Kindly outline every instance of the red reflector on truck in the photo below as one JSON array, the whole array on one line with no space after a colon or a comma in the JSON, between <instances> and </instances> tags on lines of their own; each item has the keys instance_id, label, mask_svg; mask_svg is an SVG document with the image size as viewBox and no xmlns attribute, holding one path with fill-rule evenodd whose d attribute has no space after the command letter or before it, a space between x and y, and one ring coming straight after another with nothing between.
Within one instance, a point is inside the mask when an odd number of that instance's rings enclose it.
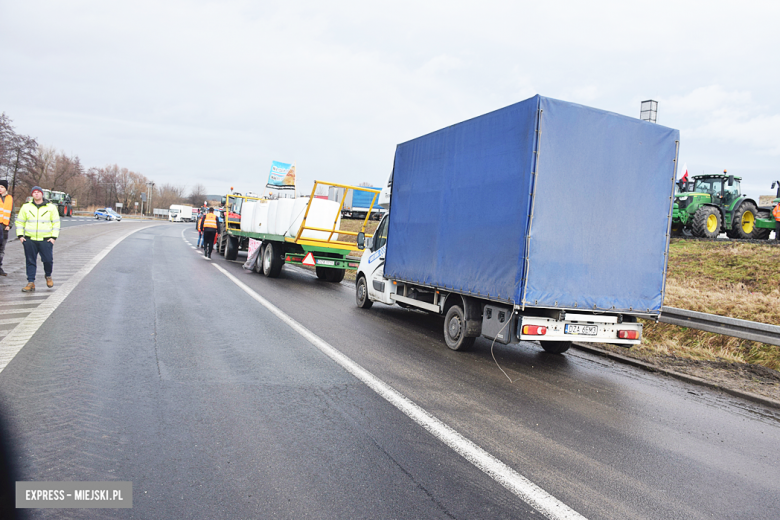
<instances>
[{"instance_id":1,"label":"red reflector on truck","mask_svg":"<svg viewBox=\"0 0 780 520\"><path fill-rule=\"evenodd\" d=\"M547 328L543 326L524 325L522 329L522 335L545 335L547 331Z\"/></svg>"},{"instance_id":2,"label":"red reflector on truck","mask_svg":"<svg viewBox=\"0 0 780 520\"><path fill-rule=\"evenodd\" d=\"M621 339L636 340L639 336L639 332L635 330L622 330L618 331L618 338Z\"/></svg>"}]
</instances>

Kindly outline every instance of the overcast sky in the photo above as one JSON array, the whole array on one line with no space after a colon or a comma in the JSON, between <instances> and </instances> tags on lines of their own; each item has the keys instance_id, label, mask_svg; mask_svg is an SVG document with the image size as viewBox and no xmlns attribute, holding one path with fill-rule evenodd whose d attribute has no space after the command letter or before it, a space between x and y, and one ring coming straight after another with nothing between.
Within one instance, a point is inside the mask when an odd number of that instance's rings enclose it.
<instances>
[{"instance_id":1,"label":"overcast sky","mask_svg":"<svg viewBox=\"0 0 780 520\"><path fill-rule=\"evenodd\" d=\"M686 163L691 174L727 170L743 177L743 189L753 196L771 193L770 182L780 178L780 3L762 2L491 1L291 2L135 0L131 2L0 0L0 110L13 119L17 131L37 137L39 142L79 156L86 166L118 165L141 173L158 183L174 183L188 189L200 182L211 193L263 190L272 160L297 163L299 188L310 191L313 180L382 185L390 173L396 144L538 94L638 117L641 99L659 100L658 123L681 130L680 165Z\"/></svg>"}]
</instances>

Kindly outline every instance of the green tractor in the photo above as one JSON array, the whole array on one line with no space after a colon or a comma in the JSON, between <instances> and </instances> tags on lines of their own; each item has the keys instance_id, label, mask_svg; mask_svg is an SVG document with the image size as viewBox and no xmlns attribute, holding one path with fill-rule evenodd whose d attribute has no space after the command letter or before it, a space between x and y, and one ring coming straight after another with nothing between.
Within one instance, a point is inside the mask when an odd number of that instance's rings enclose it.
<instances>
[{"instance_id":1,"label":"green tractor","mask_svg":"<svg viewBox=\"0 0 780 520\"><path fill-rule=\"evenodd\" d=\"M724 174L709 174L694 176L693 181L682 186L680 191L676 193L673 207L672 236L688 234L698 237L715 238L724 231L729 238L748 239L767 239L774 226L770 213L764 208L759 209L755 201L743 195L740 189L741 178L729 175L724 170Z\"/></svg>"}]
</instances>

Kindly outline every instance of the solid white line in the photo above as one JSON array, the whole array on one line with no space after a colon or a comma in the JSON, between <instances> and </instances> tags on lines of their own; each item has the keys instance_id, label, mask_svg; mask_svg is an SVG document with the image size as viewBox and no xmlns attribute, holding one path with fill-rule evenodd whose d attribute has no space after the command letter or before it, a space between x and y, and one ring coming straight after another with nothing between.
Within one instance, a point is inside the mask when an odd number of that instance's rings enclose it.
<instances>
[{"instance_id":1,"label":"solid white line","mask_svg":"<svg viewBox=\"0 0 780 520\"><path fill-rule=\"evenodd\" d=\"M0 341L0 373L25 345L40 327L65 299L78 284L112 249L133 233L147 229L154 226L147 226L127 233L102 250L74 275L65 282L28 315L22 322Z\"/></svg>"},{"instance_id":2,"label":"solid white line","mask_svg":"<svg viewBox=\"0 0 780 520\"><path fill-rule=\"evenodd\" d=\"M446 445L546 517L550 519L584 519L584 517L472 442L363 368L293 319L227 271L218 264L212 264L251 297L266 308L295 331L354 376Z\"/></svg>"},{"instance_id":3,"label":"solid white line","mask_svg":"<svg viewBox=\"0 0 780 520\"><path fill-rule=\"evenodd\" d=\"M0 325L3 325L20 323L24 318L8 318L4 319L0 319ZM20 314L22 312L26 312L26 310L20 310ZM10 313L13 311L7 311L6 312Z\"/></svg>"}]
</instances>

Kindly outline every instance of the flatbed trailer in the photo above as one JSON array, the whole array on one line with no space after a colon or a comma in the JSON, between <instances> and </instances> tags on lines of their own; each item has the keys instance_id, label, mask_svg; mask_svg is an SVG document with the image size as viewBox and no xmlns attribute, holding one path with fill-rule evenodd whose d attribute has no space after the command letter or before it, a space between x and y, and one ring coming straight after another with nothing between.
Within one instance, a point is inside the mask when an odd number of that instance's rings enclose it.
<instances>
[{"instance_id":1,"label":"flatbed trailer","mask_svg":"<svg viewBox=\"0 0 780 520\"><path fill-rule=\"evenodd\" d=\"M331 222L319 225L312 224L312 205L322 200L315 197L316 190L321 186L342 188L347 191L354 190L372 194L371 208L375 203L381 190L319 181L315 181L311 195L306 204L301 223L294 232L286 234L241 230L241 211L248 200L259 203L272 204L267 199L251 198L240 196L242 200L238 212L229 211L237 208L235 201L231 204L231 198L236 199L235 195L227 195L224 238L224 249L226 260L236 260L239 250L249 250L249 239L261 240L261 249L255 269L269 277L277 277L285 264L302 265L314 267L318 278L332 282L341 282L347 270L356 270L360 263L360 251L356 243L342 240L340 235L344 235L357 237L358 233L368 236L373 236L364 232L370 217L370 210L364 219L359 231L351 231L339 229L344 200L343 198ZM291 220L295 222L300 215L294 215ZM314 236L306 231L318 233Z\"/></svg>"}]
</instances>

